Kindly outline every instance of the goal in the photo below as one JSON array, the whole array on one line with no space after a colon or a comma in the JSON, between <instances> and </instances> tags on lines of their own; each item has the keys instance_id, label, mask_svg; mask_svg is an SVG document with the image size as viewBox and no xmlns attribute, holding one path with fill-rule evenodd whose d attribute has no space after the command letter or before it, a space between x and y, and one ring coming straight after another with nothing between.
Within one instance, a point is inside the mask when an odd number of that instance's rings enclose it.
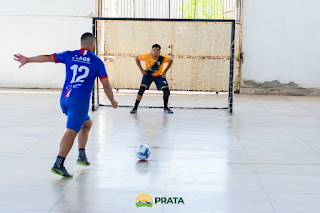
<instances>
[{"instance_id":1,"label":"goal","mask_svg":"<svg viewBox=\"0 0 320 213\"><path fill-rule=\"evenodd\" d=\"M233 102L233 81L235 24L235 20L208 20L172 19L145 19L123 18L93 18L93 32L97 39L97 54L105 63L110 82L115 91L114 93L116 97L120 107L131 107L134 105L137 92L140 86L142 75L135 62L135 56L141 54L150 52L153 44L161 44L161 54L170 56L174 61L166 76L171 93L169 101L169 107L174 108L209 109L227 109L232 114ZM157 91L153 83L147 92L146 91L140 104L141 107L152 107L154 108L163 106L162 95L162 91ZM99 106L109 105L110 104L106 97L98 80L97 81L93 90L92 107L93 111ZM142 65L144 68L144 61Z\"/></svg>"}]
</instances>

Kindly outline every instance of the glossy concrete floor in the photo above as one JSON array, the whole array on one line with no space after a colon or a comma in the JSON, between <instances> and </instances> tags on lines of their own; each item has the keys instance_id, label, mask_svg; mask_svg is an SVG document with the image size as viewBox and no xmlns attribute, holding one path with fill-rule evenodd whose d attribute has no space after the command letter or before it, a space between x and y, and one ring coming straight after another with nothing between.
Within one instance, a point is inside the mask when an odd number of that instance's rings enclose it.
<instances>
[{"instance_id":1,"label":"glossy concrete floor","mask_svg":"<svg viewBox=\"0 0 320 213\"><path fill-rule=\"evenodd\" d=\"M254 96L236 95L234 114L230 115L224 110L177 110L171 115L163 114L162 109L140 109L137 115L129 115L130 108L120 108L116 110L101 106L97 112L89 112L94 124L88 140L87 154L91 164L88 168L75 164L78 152L76 142L65 163L69 172L74 174L74 178L65 180L49 172L58 151L59 142L65 130L66 117L61 113L59 106L59 91L25 90L9 90L1 89L0 94L0 146L0 212L11 213L73 212L82 213L152 212L213 213L320 213L320 144L319 140L320 120L320 97ZM135 146L146 142L151 148L151 156L148 162L139 162L134 154ZM153 207L136 207L135 203L138 196L145 193L153 198ZM184 204L155 204L155 197L183 197Z\"/></svg>"}]
</instances>

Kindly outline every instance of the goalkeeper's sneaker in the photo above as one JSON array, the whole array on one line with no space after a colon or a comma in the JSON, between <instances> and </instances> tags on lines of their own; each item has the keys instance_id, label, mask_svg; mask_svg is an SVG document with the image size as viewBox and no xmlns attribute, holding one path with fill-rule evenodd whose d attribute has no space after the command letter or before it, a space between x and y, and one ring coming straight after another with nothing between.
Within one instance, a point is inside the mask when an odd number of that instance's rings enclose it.
<instances>
[{"instance_id":1,"label":"goalkeeper's sneaker","mask_svg":"<svg viewBox=\"0 0 320 213\"><path fill-rule=\"evenodd\" d=\"M58 167L55 163L51 170L52 173L62 176L64 178L71 178L74 176L71 174L69 174L65 168L66 167Z\"/></svg>"},{"instance_id":2,"label":"goalkeeper's sneaker","mask_svg":"<svg viewBox=\"0 0 320 213\"><path fill-rule=\"evenodd\" d=\"M130 114L134 114L137 113L137 108L133 108L130 112Z\"/></svg>"},{"instance_id":3,"label":"goalkeeper's sneaker","mask_svg":"<svg viewBox=\"0 0 320 213\"><path fill-rule=\"evenodd\" d=\"M164 112L169 114L173 114L173 111L167 107L165 109L164 107Z\"/></svg>"},{"instance_id":4,"label":"goalkeeper's sneaker","mask_svg":"<svg viewBox=\"0 0 320 213\"><path fill-rule=\"evenodd\" d=\"M85 166L89 166L90 164L90 163L87 158L88 157L79 157L77 161L77 164L80 165Z\"/></svg>"}]
</instances>

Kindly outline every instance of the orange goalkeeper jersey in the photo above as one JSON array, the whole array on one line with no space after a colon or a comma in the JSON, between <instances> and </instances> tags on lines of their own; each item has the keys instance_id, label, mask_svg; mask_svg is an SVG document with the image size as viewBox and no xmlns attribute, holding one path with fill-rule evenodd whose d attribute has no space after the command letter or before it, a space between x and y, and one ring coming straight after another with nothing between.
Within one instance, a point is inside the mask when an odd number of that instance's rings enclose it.
<instances>
[{"instance_id":1,"label":"orange goalkeeper jersey","mask_svg":"<svg viewBox=\"0 0 320 213\"><path fill-rule=\"evenodd\" d=\"M152 76L158 76L162 75L163 71L163 65L164 63L168 63L170 61L170 57L165 55L160 55L158 59L153 59L152 57L152 53L146 53L148 54L144 54L138 55L139 62L140 61L145 61L146 66L145 70L149 70L153 72Z\"/></svg>"}]
</instances>

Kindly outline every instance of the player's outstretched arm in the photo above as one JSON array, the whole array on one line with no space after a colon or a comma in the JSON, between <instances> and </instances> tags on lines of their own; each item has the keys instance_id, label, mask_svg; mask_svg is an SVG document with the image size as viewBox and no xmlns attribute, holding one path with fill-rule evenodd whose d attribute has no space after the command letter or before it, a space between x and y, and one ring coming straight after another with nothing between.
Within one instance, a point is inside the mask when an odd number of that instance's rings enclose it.
<instances>
[{"instance_id":1,"label":"player's outstretched arm","mask_svg":"<svg viewBox=\"0 0 320 213\"><path fill-rule=\"evenodd\" d=\"M173 61L172 57L168 63L167 67L165 69L162 74L162 78L166 78L166 74L169 69L171 66L173 62Z\"/></svg>"},{"instance_id":2,"label":"player's outstretched arm","mask_svg":"<svg viewBox=\"0 0 320 213\"><path fill-rule=\"evenodd\" d=\"M112 88L110 83L108 79L109 78L102 78L104 79L100 79L103 86L104 91L110 101L112 105L112 107L116 109L118 105L118 102L115 100L114 99Z\"/></svg>"},{"instance_id":3,"label":"player's outstretched arm","mask_svg":"<svg viewBox=\"0 0 320 213\"><path fill-rule=\"evenodd\" d=\"M20 54L15 54L13 59L21 63L20 64L19 68L28 63L36 62L40 63L45 62L55 62L53 55L41 55L33 57L27 57Z\"/></svg>"},{"instance_id":4,"label":"player's outstretched arm","mask_svg":"<svg viewBox=\"0 0 320 213\"><path fill-rule=\"evenodd\" d=\"M143 75L147 75L147 72L142 68L139 58L138 60L138 56L135 57L136 63L137 65Z\"/></svg>"}]
</instances>

